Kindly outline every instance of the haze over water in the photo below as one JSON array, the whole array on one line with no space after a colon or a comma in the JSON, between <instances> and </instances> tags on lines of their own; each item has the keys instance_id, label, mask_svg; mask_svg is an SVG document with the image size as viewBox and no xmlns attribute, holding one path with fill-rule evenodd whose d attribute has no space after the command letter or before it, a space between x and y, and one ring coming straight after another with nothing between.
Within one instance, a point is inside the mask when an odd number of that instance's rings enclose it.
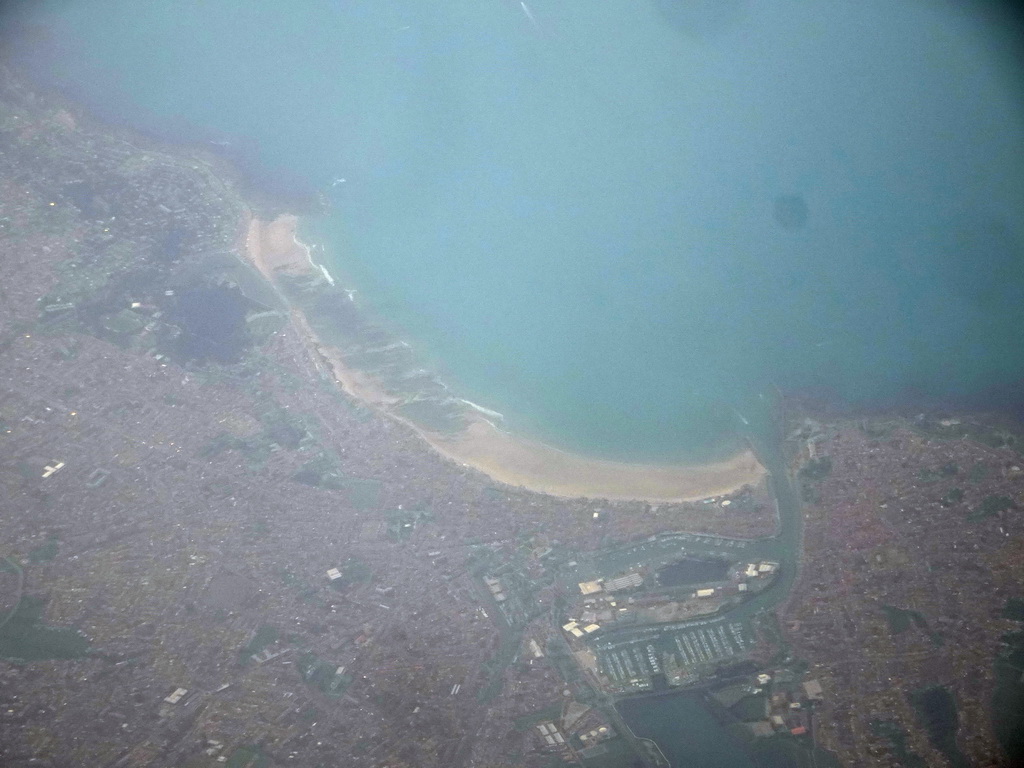
<instances>
[{"instance_id":1,"label":"haze over water","mask_svg":"<svg viewBox=\"0 0 1024 768\"><path fill-rule=\"evenodd\" d=\"M58 83L109 117L183 138L225 141L248 152L248 169L264 181L309 183L330 195L332 211L307 229L324 246L328 268L417 348L457 394L505 414L511 429L586 453L625 459L700 457L719 452L762 414L773 388L827 387L844 402L878 402L914 389L938 396L971 394L1024 379L1024 152L1024 95L1008 43L975 12L940 3L754 1L592 0L411 0L225 0L218 2L93 0L45 4L31 18L55 24L56 36L22 52L45 82Z\"/></svg>"}]
</instances>

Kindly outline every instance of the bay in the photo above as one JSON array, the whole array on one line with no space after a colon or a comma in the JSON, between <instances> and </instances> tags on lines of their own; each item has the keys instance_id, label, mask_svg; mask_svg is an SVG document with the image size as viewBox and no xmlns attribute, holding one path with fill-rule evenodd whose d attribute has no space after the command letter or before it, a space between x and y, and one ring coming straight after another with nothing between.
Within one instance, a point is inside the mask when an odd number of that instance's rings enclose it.
<instances>
[{"instance_id":1,"label":"bay","mask_svg":"<svg viewBox=\"0 0 1024 768\"><path fill-rule=\"evenodd\" d=\"M510 1L329 0L224 2L94 0L26 5L25 18L52 31L16 53L42 82L59 86L110 119L182 139L225 143L263 185L321 190L331 199L330 213L306 224L307 235L322 245L325 262L459 395L501 413L514 431L595 456L629 460L697 459L727 454L762 421L774 390L821 389L840 402L869 405L905 396L966 397L1024 379L1024 352L1016 334L1024 315L1024 125L1018 60L992 23L946 4L756 2Z\"/></svg>"}]
</instances>

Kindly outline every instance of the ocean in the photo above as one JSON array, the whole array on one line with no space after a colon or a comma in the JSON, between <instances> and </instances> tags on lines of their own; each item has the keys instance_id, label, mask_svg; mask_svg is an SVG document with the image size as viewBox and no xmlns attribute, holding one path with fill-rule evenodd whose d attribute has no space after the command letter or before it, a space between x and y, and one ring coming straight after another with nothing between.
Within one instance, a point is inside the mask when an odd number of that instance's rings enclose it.
<instances>
[{"instance_id":1,"label":"ocean","mask_svg":"<svg viewBox=\"0 0 1024 768\"><path fill-rule=\"evenodd\" d=\"M303 231L327 269L414 354L408 363L441 379L450 393L501 414L504 428L584 454L631 461L701 459L725 455L764 420L775 392L814 391L854 407L914 397L963 398L1024 380L1024 152L1024 100L1017 48L977 11L945 3L628 0L306 0L300 4L281 0L67 0L8 6L6 45L42 84L58 87L108 120L226 152L267 189L319 191L330 210L303 223Z\"/></svg>"}]
</instances>

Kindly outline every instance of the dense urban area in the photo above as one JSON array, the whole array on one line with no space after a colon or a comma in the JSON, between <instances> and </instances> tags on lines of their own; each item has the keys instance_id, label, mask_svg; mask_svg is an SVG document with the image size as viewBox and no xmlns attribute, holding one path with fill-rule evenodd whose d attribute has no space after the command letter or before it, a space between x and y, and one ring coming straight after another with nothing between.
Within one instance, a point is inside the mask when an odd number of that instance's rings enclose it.
<instances>
[{"instance_id":1,"label":"dense urban area","mask_svg":"<svg viewBox=\"0 0 1024 768\"><path fill-rule=\"evenodd\" d=\"M665 764L657 746L633 734L614 706L617 699L692 689L757 759L821 766L1009 766L1020 719L1024 542L1017 519L1024 496L1024 467L1013 428L971 415L874 416L869 419L789 416L787 456L802 501L797 552L786 553L772 481L733 495L681 505L562 499L504 486L444 459L410 430L344 394L298 329L294 308L246 262L241 251L250 210L230 169L202 152L166 147L91 120L3 72L0 93L0 607L0 763L6 766L430 766L622 768Z\"/></svg>"}]
</instances>

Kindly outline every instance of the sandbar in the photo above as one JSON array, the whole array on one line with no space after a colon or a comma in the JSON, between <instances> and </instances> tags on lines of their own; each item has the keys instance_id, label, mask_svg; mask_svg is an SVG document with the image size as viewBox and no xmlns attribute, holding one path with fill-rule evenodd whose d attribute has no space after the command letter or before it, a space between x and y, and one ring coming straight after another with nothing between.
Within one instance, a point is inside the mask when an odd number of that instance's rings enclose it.
<instances>
[{"instance_id":1,"label":"sandbar","mask_svg":"<svg viewBox=\"0 0 1024 768\"><path fill-rule=\"evenodd\" d=\"M752 451L746 449L724 460L701 464L646 464L612 461L565 451L554 446L503 431L479 414L467 414L467 427L454 435L429 431L395 412L401 400L386 392L371 376L346 364L340 351L320 341L300 310L292 308L293 325L318 358L318 364L328 366L334 379L348 394L417 432L432 448L458 464L479 470L497 482L555 496L647 501L654 503L682 502L732 494L748 486L759 486L767 473ZM282 215L269 222L251 216L247 225L243 253L271 283L279 274L296 275L314 272L307 248L296 237L297 216Z\"/></svg>"}]
</instances>

